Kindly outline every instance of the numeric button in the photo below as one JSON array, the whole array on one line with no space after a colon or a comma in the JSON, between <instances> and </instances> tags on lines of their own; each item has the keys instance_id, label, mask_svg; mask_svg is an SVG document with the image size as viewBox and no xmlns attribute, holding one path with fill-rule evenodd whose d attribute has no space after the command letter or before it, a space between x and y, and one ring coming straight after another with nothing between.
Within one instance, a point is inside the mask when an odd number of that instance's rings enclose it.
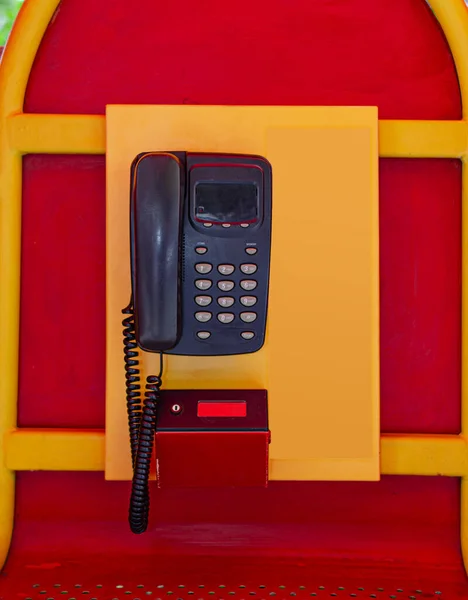
<instances>
[{"instance_id":1,"label":"numeric button","mask_svg":"<svg viewBox=\"0 0 468 600\"><path fill-rule=\"evenodd\" d=\"M199 279L195 281L195 286L200 290L205 291L211 288L212 284L212 281L208 279Z\"/></svg>"},{"instance_id":2,"label":"numeric button","mask_svg":"<svg viewBox=\"0 0 468 600\"><path fill-rule=\"evenodd\" d=\"M196 271L201 274L207 274L211 272L212 268L213 268L211 264L207 263L197 263L195 266Z\"/></svg>"},{"instance_id":3,"label":"numeric button","mask_svg":"<svg viewBox=\"0 0 468 600\"><path fill-rule=\"evenodd\" d=\"M253 296L242 296L240 299L241 304L246 307L250 307L254 306L257 302L257 297Z\"/></svg>"},{"instance_id":4,"label":"numeric button","mask_svg":"<svg viewBox=\"0 0 468 600\"><path fill-rule=\"evenodd\" d=\"M256 264L249 263L247 264L242 264L240 267L241 272L247 275L251 275L255 273L257 269L258 268Z\"/></svg>"},{"instance_id":5,"label":"numeric button","mask_svg":"<svg viewBox=\"0 0 468 600\"><path fill-rule=\"evenodd\" d=\"M255 321L257 317L257 314L254 312L244 312L240 314L240 316L241 320L246 323L251 323Z\"/></svg>"},{"instance_id":6,"label":"numeric button","mask_svg":"<svg viewBox=\"0 0 468 600\"><path fill-rule=\"evenodd\" d=\"M241 332L241 337L246 340L251 340L255 335L255 333L251 331L245 331Z\"/></svg>"},{"instance_id":7,"label":"numeric button","mask_svg":"<svg viewBox=\"0 0 468 600\"><path fill-rule=\"evenodd\" d=\"M228 324L232 322L234 320L235 316L233 313L219 313L217 316L218 320L222 323L224 324Z\"/></svg>"},{"instance_id":8,"label":"numeric button","mask_svg":"<svg viewBox=\"0 0 468 600\"><path fill-rule=\"evenodd\" d=\"M253 280L242 280L240 283L241 288L246 291L250 291L254 290L257 286L257 281Z\"/></svg>"},{"instance_id":9,"label":"numeric button","mask_svg":"<svg viewBox=\"0 0 468 600\"><path fill-rule=\"evenodd\" d=\"M195 318L200 322L205 323L211 320L212 316L212 313L207 311L203 311L195 313Z\"/></svg>"},{"instance_id":10,"label":"numeric button","mask_svg":"<svg viewBox=\"0 0 468 600\"><path fill-rule=\"evenodd\" d=\"M224 292L229 292L234 288L235 284L233 281L227 280L223 280L225 281L219 281L217 285L220 290Z\"/></svg>"},{"instance_id":11,"label":"numeric button","mask_svg":"<svg viewBox=\"0 0 468 600\"><path fill-rule=\"evenodd\" d=\"M202 340L206 340L207 339L211 336L211 332L207 331L200 331L198 332L197 333L197 337Z\"/></svg>"},{"instance_id":12,"label":"numeric button","mask_svg":"<svg viewBox=\"0 0 468 600\"><path fill-rule=\"evenodd\" d=\"M210 296L205 296L201 295L195 297L195 302L200 306L205 307L212 303L212 297Z\"/></svg>"},{"instance_id":13,"label":"numeric button","mask_svg":"<svg viewBox=\"0 0 468 600\"><path fill-rule=\"evenodd\" d=\"M218 271L221 275L225 275L226 276L230 275L234 272L235 268L233 265L225 264L220 264L222 265L218 265Z\"/></svg>"},{"instance_id":14,"label":"numeric button","mask_svg":"<svg viewBox=\"0 0 468 600\"><path fill-rule=\"evenodd\" d=\"M235 300L233 297L220 297L216 300L220 306L224 308L229 308L234 304Z\"/></svg>"}]
</instances>

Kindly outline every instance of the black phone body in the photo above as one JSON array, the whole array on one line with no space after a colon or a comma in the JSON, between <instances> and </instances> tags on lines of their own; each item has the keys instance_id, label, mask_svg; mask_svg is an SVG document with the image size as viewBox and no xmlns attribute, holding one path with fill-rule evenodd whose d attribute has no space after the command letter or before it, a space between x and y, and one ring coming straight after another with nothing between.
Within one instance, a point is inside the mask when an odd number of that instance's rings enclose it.
<instances>
[{"instance_id":1,"label":"black phone body","mask_svg":"<svg viewBox=\"0 0 468 600\"><path fill-rule=\"evenodd\" d=\"M250 353L259 350L264 343L268 303L271 235L272 181L271 167L266 159L256 156L170 152L149 152L138 155L131 166L130 224L132 285L137 343L142 350L183 355L226 355Z\"/></svg>"}]
</instances>

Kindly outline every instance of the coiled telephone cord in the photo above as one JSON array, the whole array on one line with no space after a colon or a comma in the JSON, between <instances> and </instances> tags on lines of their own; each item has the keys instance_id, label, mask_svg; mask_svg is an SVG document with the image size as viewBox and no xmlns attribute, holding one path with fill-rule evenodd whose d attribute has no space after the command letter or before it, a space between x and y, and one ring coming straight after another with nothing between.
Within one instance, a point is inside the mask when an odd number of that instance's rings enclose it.
<instances>
[{"instance_id":1,"label":"coiled telephone cord","mask_svg":"<svg viewBox=\"0 0 468 600\"><path fill-rule=\"evenodd\" d=\"M148 523L150 496L149 498L149 480L156 429L156 412L162 383L163 357L160 352L160 371L158 376L151 375L147 377L144 400L142 404L138 346L136 341L134 309L132 299L128 306L121 312L125 315L129 315L121 322L124 328L123 335L126 387L126 397L133 472L132 486L129 509L129 524L132 532L138 534L146 531Z\"/></svg>"}]
</instances>

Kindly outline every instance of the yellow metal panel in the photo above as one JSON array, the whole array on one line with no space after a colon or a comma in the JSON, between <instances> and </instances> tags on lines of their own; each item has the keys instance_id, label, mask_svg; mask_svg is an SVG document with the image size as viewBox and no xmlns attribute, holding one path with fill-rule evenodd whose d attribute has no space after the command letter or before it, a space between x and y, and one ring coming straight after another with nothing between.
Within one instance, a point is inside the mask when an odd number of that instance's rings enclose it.
<instances>
[{"instance_id":1,"label":"yellow metal panel","mask_svg":"<svg viewBox=\"0 0 468 600\"><path fill-rule=\"evenodd\" d=\"M366 479L379 477L379 373L378 220L377 133L374 113L369 113L369 123L350 127L339 116L314 128L308 123L304 128L266 127L266 156L272 162L274 203L267 359L270 425L272 432L271 457L282 461L282 472L287 476L289 460L309 459L308 469L300 478L321 479ZM339 165L340 177L336 176L338 155L347 156Z\"/></svg>"},{"instance_id":2,"label":"yellow metal panel","mask_svg":"<svg viewBox=\"0 0 468 600\"><path fill-rule=\"evenodd\" d=\"M247 153L263 155L271 161L273 170L273 245L267 340L263 349L256 354L225 357L165 357L165 388L268 388L272 435L271 458L283 461L278 471L285 478L377 479L379 475L378 190L377 109L369 107L271 107L109 106L107 112L107 394L106 476L111 480L131 477L124 395L124 372L122 367L121 310L130 296L128 221L129 166L141 149ZM308 461L306 469L289 471L290 461ZM145 355L146 373L155 369L155 355ZM340 164L341 176L336 177L337 155L347 156Z\"/></svg>"},{"instance_id":3,"label":"yellow metal panel","mask_svg":"<svg viewBox=\"0 0 468 600\"><path fill-rule=\"evenodd\" d=\"M5 438L6 450L6 464L9 469L17 471L21 470L80 471L102 471L104 466L105 439L104 430L59 430L37 429L19 429L8 433Z\"/></svg>"},{"instance_id":4,"label":"yellow metal panel","mask_svg":"<svg viewBox=\"0 0 468 600\"><path fill-rule=\"evenodd\" d=\"M17 114L9 117L7 121L8 135L11 147L21 153L90 154L105 154L106 138L106 128L105 117L100 115L61 115ZM468 153L468 127L465 121L384 120L379 120L379 153L381 157L434 158L432 157L460 158Z\"/></svg>"}]
</instances>

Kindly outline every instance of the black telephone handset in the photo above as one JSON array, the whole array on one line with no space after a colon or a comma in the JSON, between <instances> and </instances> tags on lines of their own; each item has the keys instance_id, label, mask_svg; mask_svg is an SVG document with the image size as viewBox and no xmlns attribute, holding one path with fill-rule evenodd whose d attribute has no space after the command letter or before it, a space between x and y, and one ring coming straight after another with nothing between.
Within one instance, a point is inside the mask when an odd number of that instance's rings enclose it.
<instances>
[{"instance_id":1,"label":"black telephone handset","mask_svg":"<svg viewBox=\"0 0 468 600\"><path fill-rule=\"evenodd\" d=\"M129 518L133 533L143 533L147 527L149 504L148 483L156 424L156 411L161 383L163 353L203 356L252 353L260 349L264 342L267 311L271 232L271 166L262 157L218 154L193 154L177 152L151 152L138 155L131 166L130 217L132 301L124 311L124 345L128 410L132 459L134 473ZM142 404L138 356L138 347L146 351L160 353L161 367L159 375L147 377L145 400Z\"/></svg>"},{"instance_id":2,"label":"black telephone handset","mask_svg":"<svg viewBox=\"0 0 468 600\"><path fill-rule=\"evenodd\" d=\"M142 349L153 352L169 350L175 346L180 336L180 255L181 251L180 236L182 228L183 184L183 170L179 159L172 153L149 153L138 157L132 167L131 224L131 244L132 286L138 343Z\"/></svg>"}]
</instances>

